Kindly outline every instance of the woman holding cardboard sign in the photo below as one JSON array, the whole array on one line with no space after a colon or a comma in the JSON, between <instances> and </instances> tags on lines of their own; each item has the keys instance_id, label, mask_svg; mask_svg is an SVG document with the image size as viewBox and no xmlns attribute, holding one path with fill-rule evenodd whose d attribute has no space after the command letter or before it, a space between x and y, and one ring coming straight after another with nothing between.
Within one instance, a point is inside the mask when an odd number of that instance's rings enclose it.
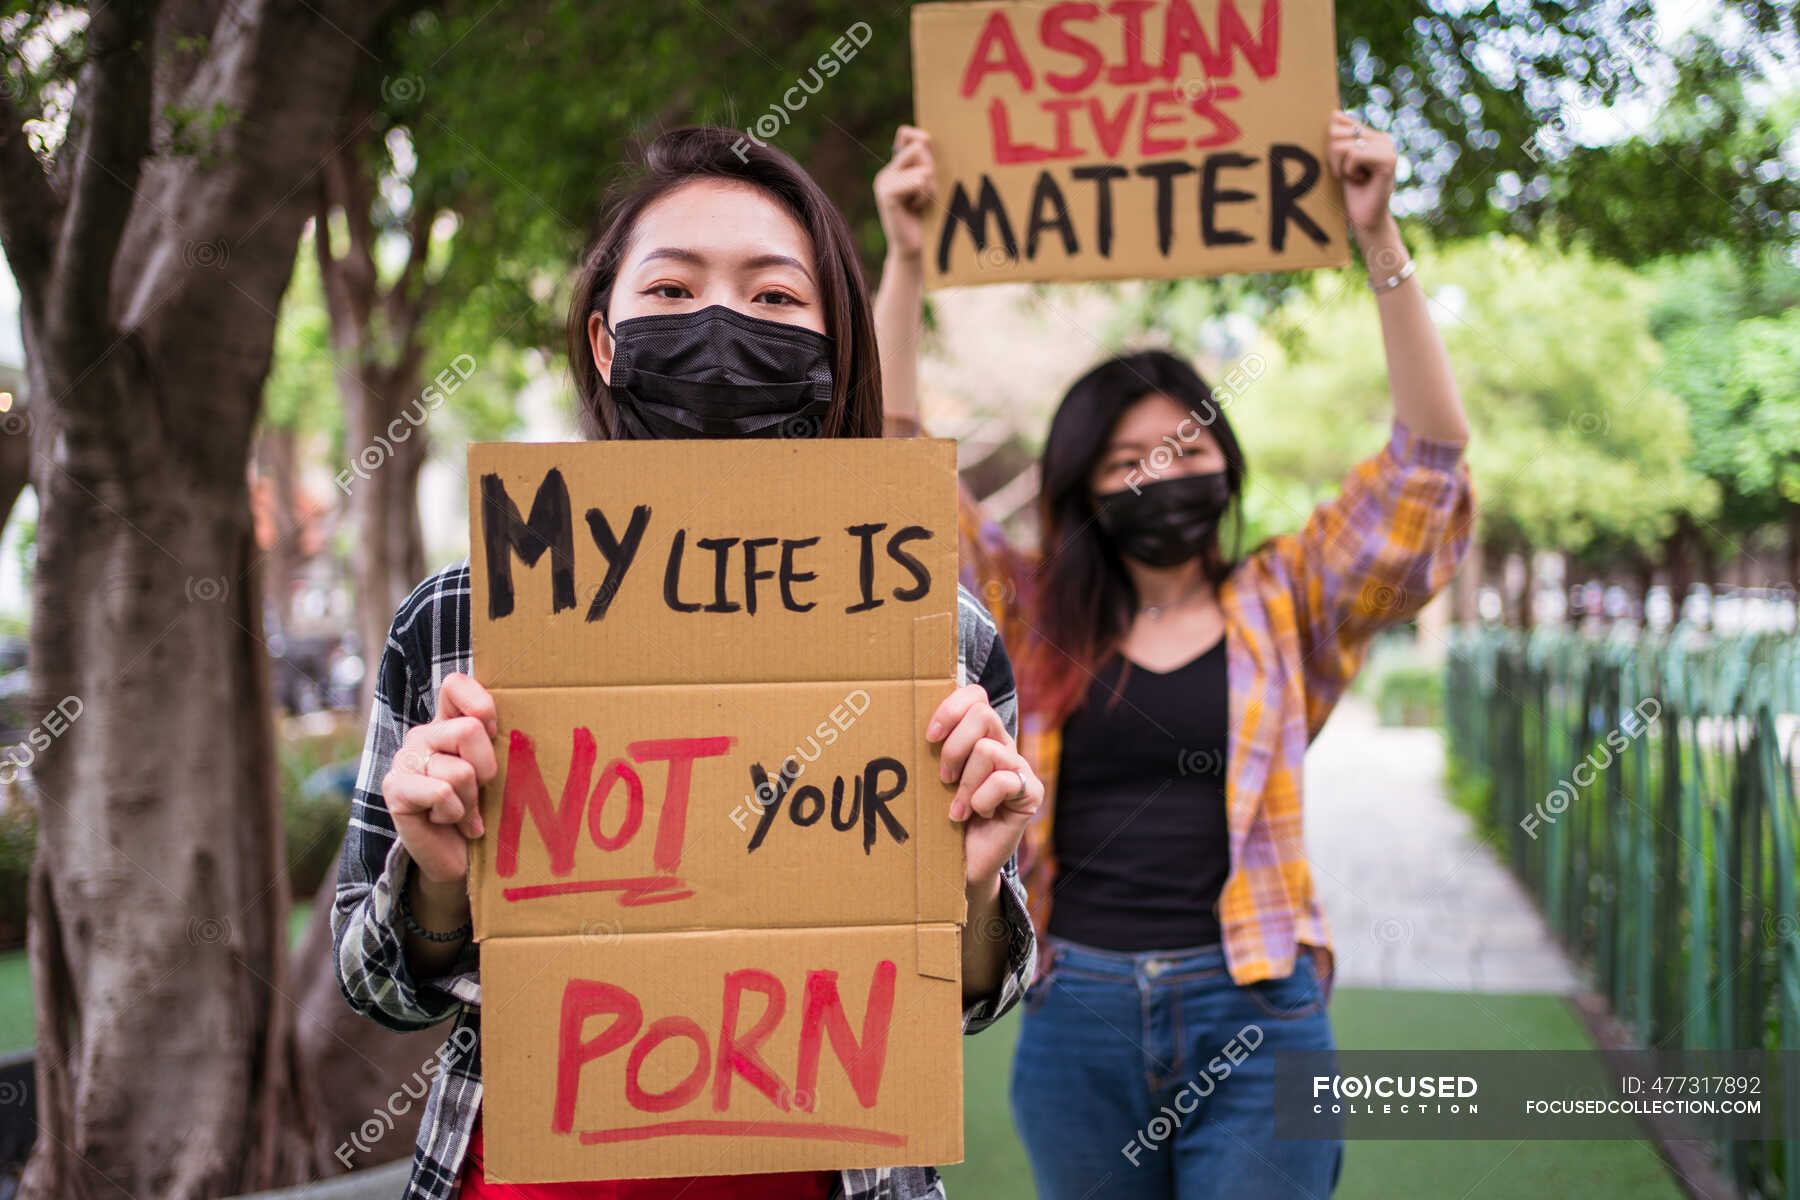
<instances>
[{"instance_id":1,"label":"woman holding cardboard sign","mask_svg":"<svg viewBox=\"0 0 1800 1200\"><path fill-rule=\"evenodd\" d=\"M1376 630L1414 614L1452 575L1468 543L1473 497L1462 449L1469 433L1451 368L1389 207L1397 159L1392 141L1337 113L1329 130L1329 159L1372 279L1388 360L1394 415L1386 447L1350 471L1339 496L1314 509L1299 532L1274 538L1242 557L1223 547L1218 531L1244 491L1245 459L1213 393L1186 362L1156 351L1109 359L1072 385L1054 417L1041 460L1042 558L1013 549L965 496L964 569L970 585L1006 603L1001 622L1021 660L1022 747L1052 793L1028 833L1023 858L1033 914L1047 951L1028 995L1011 1094L1041 1197L1324 1197L1336 1186L1342 1143L1277 1138L1273 1050L1330 1050L1331 944L1303 851L1301 762L1306 748L1353 677ZM919 221L933 194L929 136L906 127L875 189L891 245L876 308L884 358L913 353L922 285ZM886 371L889 431L918 430L911 363Z\"/></svg>"},{"instance_id":2,"label":"woman holding cardboard sign","mask_svg":"<svg viewBox=\"0 0 1800 1200\"><path fill-rule=\"evenodd\" d=\"M880 384L868 299L847 225L815 183L786 155L719 128L665 133L648 150L643 177L622 199L579 272L570 324L570 352L585 431L593 438L879 436ZM467 561L433 574L400 608L379 666L376 698L344 847L332 921L340 984L355 1009L396 1030L418 1030L456 1017L451 1043L461 1048L434 1078L420 1129L407 1197L500 1196L566 1200L603 1197L942 1197L942 1187L931 1167L514 1186L487 1184L481 1157L480 987L467 888L471 840L485 836L477 790L495 774L495 698L470 676L470 577ZM969 921L962 940L963 1030L973 1033L993 1022L1017 1000L1035 967L1035 941L1013 858L1044 789L1015 747L1016 701L1009 661L990 616L966 590L959 595L959 675L972 681L942 699L925 731L939 749L941 778L958 784L947 815L962 824Z\"/></svg>"}]
</instances>

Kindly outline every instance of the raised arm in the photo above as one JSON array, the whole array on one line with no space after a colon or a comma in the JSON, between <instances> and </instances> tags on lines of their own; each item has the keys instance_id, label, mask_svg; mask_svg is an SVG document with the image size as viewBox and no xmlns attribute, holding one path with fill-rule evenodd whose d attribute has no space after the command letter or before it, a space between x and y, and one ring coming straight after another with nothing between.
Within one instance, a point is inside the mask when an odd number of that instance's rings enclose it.
<instances>
[{"instance_id":1,"label":"raised arm","mask_svg":"<svg viewBox=\"0 0 1800 1200\"><path fill-rule=\"evenodd\" d=\"M1377 292L1376 298L1396 419L1416 435L1437 442L1466 443L1470 431L1445 346L1430 315L1428 301L1419 280L1405 271L1410 258L1389 204L1394 187L1397 155L1392 138L1364 127L1341 111L1331 118L1328 154L1331 169L1343 184L1347 217ZM1391 288L1382 285L1405 272L1410 276Z\"/></svg>"},{"instance_id":2,"label":"raised arm","mask_svg":"<svg viewBox=\"0 0 1800 1200\"><path fill-rule=\"evenodd\" d=\"M874 186L878 212L888 245L881 280L874 301L874 317L884 392L884 432L889 436L917 436L922 432L917 382L917 362L923 294L922 219L935 195L935 179L929 134L912 126L901 126L896 135L894 158L877 175Z\"/></svg>"},{"instance_id":3,"label":"raised arm","mask_svg":"<svg viewBox=\"0 0 1800 1200\"><path fill-rule=\"evenodd\" d=\"M1299 532L1274 538L1245 564L1244 582L1264 573L1268 590L1286 593L1293 608L1305 664L1309 733L1316 733L1362 663L1371 638L1380 628L1414 616L1451 578L1469 546L1475 499L1463 448L1470 433L1445 347L1431 318L1425 293L1406 267L1410 261L1389 209L1396 160L1392 141L1339 113L1331 119L1330 168L1344 183L1347 214L1375 285L1394 409L1386 446L1348 472L1338 496L1317 506Z\"/></svg>"}]
</instances>

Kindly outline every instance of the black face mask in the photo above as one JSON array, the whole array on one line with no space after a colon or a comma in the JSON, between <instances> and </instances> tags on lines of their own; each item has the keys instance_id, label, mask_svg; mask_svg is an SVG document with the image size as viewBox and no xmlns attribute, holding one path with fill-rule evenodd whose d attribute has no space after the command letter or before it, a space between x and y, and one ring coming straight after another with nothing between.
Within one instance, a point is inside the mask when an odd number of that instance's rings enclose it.
<instances>
[{"instance_id":1,"label":"black face mask","mask_svg":"<svg viewBox=\"0 0 1800 1200\"><path fill-rule=\"evenodd\" d=\"M1175 477L1146 484L1135 492L1129 488L1095 496L1096 520L1118 551L1124 555L1155 567L1171 567L1199 555L1211 541L1231 498L1225 471Z\"/></svg>"},{"instance_id":2,"label":"black face mask","mask_svg":"<svg viewBox=\"0 0 1800 1200\"><path fill-rule=\"evenodd\" d=\"M636 439L664 438L819 437L830 410L833 387L832 338L808 329L750 316L717 304L694 312L629 318L609 332L615 343L609 390L618 409L621 437Z\"/></svg>"}]
</instances>

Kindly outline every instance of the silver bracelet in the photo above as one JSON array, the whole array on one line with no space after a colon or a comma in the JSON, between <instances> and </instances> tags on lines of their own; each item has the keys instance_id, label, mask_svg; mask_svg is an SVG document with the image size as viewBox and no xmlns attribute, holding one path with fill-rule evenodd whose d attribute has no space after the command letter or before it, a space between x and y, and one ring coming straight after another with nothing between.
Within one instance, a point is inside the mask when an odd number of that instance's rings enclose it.
<instances>
[{"instance_id":1,"label":"silver bracelet","mask_svg":"<svg viewBox=\"0 0 1800 1200\"><path fill-rule=\"evenodd\" d=\"M1402 268L1394 275L1382 281L1369 281L1367 285L1372 291L1378 294L1395 289L1414 275L1416 268L1416 261L1409 258Z\"/></svg>"},{"instance_id":2,"label":"silver bracelet","mask_svg":"<svg viewBox=\"0 0 1800 1200\"><path fill-rule=\"evenodd\" d=\"M409 861L408 868L402 875L397 904L406 928L423 939L438 943L446 943L465 939L472 934L472 919L456 929L448 931L431 931L419 924L411 912L407 894L411 872L416 869L416 863Z\"/></svg>"}]
</instances>

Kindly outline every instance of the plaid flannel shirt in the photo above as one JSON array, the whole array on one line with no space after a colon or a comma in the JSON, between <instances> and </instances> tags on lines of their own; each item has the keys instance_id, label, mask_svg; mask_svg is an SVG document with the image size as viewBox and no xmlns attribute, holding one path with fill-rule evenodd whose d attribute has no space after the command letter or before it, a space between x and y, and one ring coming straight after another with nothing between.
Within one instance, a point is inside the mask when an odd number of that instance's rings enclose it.
<instances>
[{"instance_id":1,"label":"plaid flannel shirt","mask_svg":"<svg viewBox=\"0 0 1800 1200\"><path fill-rule=\"evenodd\" d=\"M1271 538L1242 560L1218 591L1227 633L1229 723L1226 788L1230 868L1218 905L1227 968L1237 985L1290 975L1300 946L1309 947L1328 991L1335 966L1327 920L1317 900L1305 853L1302 825L1303 754L1361 665L1375 631L1413 615L1451 579L1470 542L1475 496L1460 444L1424 439L1395 418L1385 447L1350 470L1337 497L1317 505L1300 531ZM1026 834L1019 856L1039 937L1047 931L1056 874L1052 832L1061 729L1035 705L1030 666L1048 654L1031 623L1037 558L1010 546L996 524L983 520L965 496L961 523L963 584L986 599L1021 663L1022 727L1018 745L1046 787L1046 801Z\"/></svg>"},{"instance_id":2,"label":"plaid flannel shirt","mask_svg":"<svg viewBox=\"0 0 1800 1200\"><path fill-rule=\"evenodd\" d=\"M341 989L354 1010L395 1031L416 1031L454 1018L427 1096L404 1200L450 1200L459 1192L461 1167L481 1101L479 947L468 941L450 973L424 981L412 978L404 958L404 931L395 898L410 861L381 796L381 782L409 727L432 720L438 689L447 673L471 673L470 581L467 560L437 572L421 584L397 611L378 669L375 700L353 798L331 916L336 970ZM991 616L968 591L959 589L958 682L980 681L1010 733L1016 733L1018 705L1010 662ZM1036 943L1015 861L1005 864L1000 904L1008 935L1007 968L999 990L964 1010L963 1033L977 1033L1011 1009L1035 971ZM946 1194L934 1167L842 1170L837 1193L847 1200L921 1200Z\"/></svg>"}]
</instances>

